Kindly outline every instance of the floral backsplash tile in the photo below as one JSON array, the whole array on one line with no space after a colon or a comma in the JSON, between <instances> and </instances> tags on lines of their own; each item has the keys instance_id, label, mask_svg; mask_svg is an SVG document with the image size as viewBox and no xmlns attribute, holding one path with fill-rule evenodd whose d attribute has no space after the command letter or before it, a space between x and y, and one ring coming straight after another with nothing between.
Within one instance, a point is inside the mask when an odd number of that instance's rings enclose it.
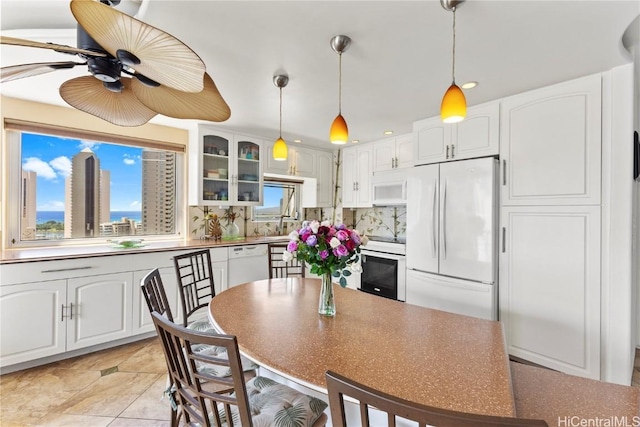
<instances>
[{"instance_id":1,"label":"floral backsplash tile","mask_svg":"<svg viewBox=\"0 0 640 427\"><path fill-rule=\"evenodd\" d=\"M343 209L344 222L348 227L356 229L362 234L368 236L397 237L405 237L406 233L406 206L394 206L392 207L380 207L349 209Z\"/></svg>"}]
</instances>

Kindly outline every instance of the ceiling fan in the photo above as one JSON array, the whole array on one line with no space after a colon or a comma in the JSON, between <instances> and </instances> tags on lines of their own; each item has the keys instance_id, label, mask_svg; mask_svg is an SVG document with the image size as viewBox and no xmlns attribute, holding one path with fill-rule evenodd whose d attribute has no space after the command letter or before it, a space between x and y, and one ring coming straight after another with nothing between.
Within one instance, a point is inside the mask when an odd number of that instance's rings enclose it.
<instances>
[{"instance_id":1,"label":"ceiling fan","mask_svg":"<svg viewBox=\"0 0 640 427\"><path fill-rule=\"evenodd\" d=\"M197 119L220 122L230 118L230 110L212 79L205 71L205 65L195 52L171 35L119 11L110 6L117 6L121 0L71 0L70 8L77 22L77 47L37 42L9 37L0 36L0 44L50 49L59 52L78 56L83 62L69 61L23 64L0 68L0 82L4 83L9 81L42 74L60 69L66 69L86 65L91 75L71 79L63 83L59 90L61 97L71 106L119 126L139 126L146 123L157 114L183 119Z\"/></svg>"}]
</instances>

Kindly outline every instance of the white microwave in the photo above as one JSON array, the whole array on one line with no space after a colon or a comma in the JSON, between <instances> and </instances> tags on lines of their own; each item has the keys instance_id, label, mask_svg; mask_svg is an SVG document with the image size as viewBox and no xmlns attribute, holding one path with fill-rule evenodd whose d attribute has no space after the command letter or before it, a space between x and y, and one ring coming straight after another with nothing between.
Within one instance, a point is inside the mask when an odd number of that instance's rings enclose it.
<instances>
[{"instance_id":1,"label":"white microwave","mask_svg":"<svg viewBox=\"0 0 640 427\"><path fill-rule=\"evenodd\" d=\"M408 169L395 169L385 171L375 172L372 179L372 201L373 205L385 206L390 205L402 205L406 204L407 185L407 179Z\"/></svg>"}]
</instances>

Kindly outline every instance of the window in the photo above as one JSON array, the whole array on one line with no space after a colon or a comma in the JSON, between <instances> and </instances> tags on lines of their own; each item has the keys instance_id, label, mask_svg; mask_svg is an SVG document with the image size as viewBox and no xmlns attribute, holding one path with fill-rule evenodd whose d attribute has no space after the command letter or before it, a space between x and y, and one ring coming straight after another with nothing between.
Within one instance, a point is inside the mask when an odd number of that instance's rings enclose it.
<instances>
[{"instance_id":1,"label":"window","mask_svg":"<svg viewBox=\"0 0 640 427\"><path fill-rule=\"evenodd\" d=\"M263 188L263 206L253 206L253 217L254 221L273 221L280 222L286 220L292 221L298 219L300 210L300 183L297 181L280 180L274 181L265 178Z\"/></svg>"},{"instance_id":2,"label":"window","mask_svg":"<svg viewBox=\"0 0 640 427\"><path fill-rule=\"evenodd\" d=\"M125 237L164 238L177 236L182 227L179 207L182 203L181 190L184 155L178 149L167 144L145 142L133 138L115 137L110 142L108 134L100 140L82 138L80 134L76 137L67 131L64 136L12 128L8 135L10 165L18 166L9 170L9 206L17 206L16 212L6 211L9 221L10 245L34 246L85 242L94 239L104 241Z\"/></svg>"}]
</instances>

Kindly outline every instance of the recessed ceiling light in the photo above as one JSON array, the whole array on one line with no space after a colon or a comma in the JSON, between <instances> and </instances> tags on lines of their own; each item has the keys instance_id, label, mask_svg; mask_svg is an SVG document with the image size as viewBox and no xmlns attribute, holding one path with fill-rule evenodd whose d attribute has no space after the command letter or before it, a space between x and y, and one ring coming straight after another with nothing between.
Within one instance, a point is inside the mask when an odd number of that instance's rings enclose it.
<instances>
[{"instance_id":1,"label":"recessed ceiling light","mask_svg":"<svg viewBox=\"0 0 640 427\"><path fill-rule=\"evenodd\" d=\"M303 142L302 141L301 139L294 139L294 142L299 143Z\"/></svg>"},{"instance_id":2,"label":"recessed ceiling light","mask_svg":"<svg viewBox=\"0 0 640 427\"><path fill-rule=\"evenodd\" d=\"M385 135L389 135L393 134L393 131L384 131L384 132Z\"/></svg>"},{"instance_id":3,"label":"recessed ceiling light","mask_svg":"<svg viewBox=\"0 0 640 427\"><path fill-rule=\"evenodd\" d=\"M478 82L476 81L470 81L461 85L461 88L464 89L470 89L475 88L478 84Z\"/></svg>"},{"instance_id":4,"label":"recessed ceiling light","mask_svg":"<svg viewBox=\"0 0 640 427\"><path fill-rule=\"evenodd\" d=\"M352 143L359 143L359 140L354 139L353 141L352 139Z\"/></svg>"}]
</instances>

